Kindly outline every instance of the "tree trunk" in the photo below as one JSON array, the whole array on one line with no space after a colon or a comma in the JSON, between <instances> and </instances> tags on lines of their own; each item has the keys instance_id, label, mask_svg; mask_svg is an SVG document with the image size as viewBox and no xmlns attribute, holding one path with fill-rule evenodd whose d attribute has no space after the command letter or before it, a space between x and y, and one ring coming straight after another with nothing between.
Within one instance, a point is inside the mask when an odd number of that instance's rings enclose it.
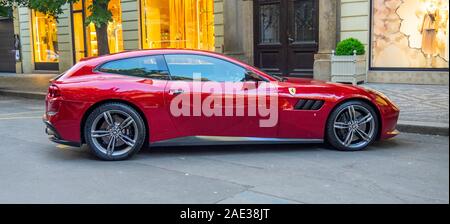
<instances>
[{"instance_id":1,"label":"tree trunk","mask_svg":"<svg viewBox=\"0 0 450 224\"><path fill-rule=\"evenodd\" d=\"M96 27L97 40L98 48L99 55L105 55L110 53L108 42L108 35L107 30L108 24L103 24L99 27Z\"/></svg>"}]
</instances>

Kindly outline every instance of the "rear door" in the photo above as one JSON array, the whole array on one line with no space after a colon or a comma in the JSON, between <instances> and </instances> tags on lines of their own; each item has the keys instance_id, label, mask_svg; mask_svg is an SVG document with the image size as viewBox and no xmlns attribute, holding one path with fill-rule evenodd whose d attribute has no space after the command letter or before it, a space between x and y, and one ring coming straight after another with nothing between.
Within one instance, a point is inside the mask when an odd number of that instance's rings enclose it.
<instances>
[{"instance_id":1,"label":"rear door","mask_svg":"<svg viewBox=\"0 0 450 224\"><path fill-rule=\"evenodd\" d=\"M121 59L108 62L100 66L97 71L102 72L103 80L111 82L117 82L118 91L124 91L131 100L142 108L148 122L151 142L175 137L179 137L179 133L177 133L167 112L167 107L164 100L167 94L165 91L168 80L170 79L164 59L163 55L150 55ZM124 90L120 90L121 86Z\"/></svg>"}]
</instances>

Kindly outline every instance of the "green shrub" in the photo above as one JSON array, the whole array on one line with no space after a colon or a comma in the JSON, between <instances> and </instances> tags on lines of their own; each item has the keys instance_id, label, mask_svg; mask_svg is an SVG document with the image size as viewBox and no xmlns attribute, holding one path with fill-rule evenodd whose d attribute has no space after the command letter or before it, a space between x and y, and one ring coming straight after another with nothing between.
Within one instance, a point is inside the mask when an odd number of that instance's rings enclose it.
<instances>
[{"instance_id":1,"label":"green shrub","mask_svg":"<svg viewBox=\"0 0 450 224\"><path fill-rule=\"evenodd\" d=\"M336 55L342 55L340 56L347 55L353 55L353 51L356 50L356 54L359 55L364 55L365 53L365 48L363 44L357 39L353 38L349 38L344 40L343 40L338 43L336 49Z\"/></svg>"},{"instance_id":2,"label":"green shrub","mask_svg":"<svg viewBox=\"0 0 450 224\"><path fill-rule=\"evenodd\" d=\"M5 6L0 3L0 17L7 17L11 18L12 16L12 11L11 7L9 7Z\"/></svg>"}]
</instances>

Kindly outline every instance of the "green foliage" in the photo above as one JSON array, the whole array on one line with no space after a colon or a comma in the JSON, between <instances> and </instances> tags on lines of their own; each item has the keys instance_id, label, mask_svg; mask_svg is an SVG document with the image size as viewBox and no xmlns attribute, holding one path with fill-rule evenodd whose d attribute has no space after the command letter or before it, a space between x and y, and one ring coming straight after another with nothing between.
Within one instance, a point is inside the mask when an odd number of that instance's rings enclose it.
<instances>
[{"instance_id":1,"label":"green foliage","mask_svg":"<svg viewBox=\"0 0 450 224\"><path fill-rule=\"evenodd\" d=\"M108 24L108 22L112 21L112 14L109 10L108 8L108 4L110 0L93 0L93 4L88 7L88 11L92 12L91 15L86 18L86 24L87 26L90 22L94 23L96 27L100 27L103 25Z\"/></svg>"},{"instance_id":2,"label":"green foliage","mask_svg":"<svg viewBox=\"0 0 450 224\"><path fill-rule=\"evenodd\" d=\"M11 17L12 15L11 13L12 11L10 7L2 5L0 5L0 17Z\"/></svg>"},{"instance_id":3,"label":"green foliage","mask_svg":"<svg viewBox=\"0 0 450 224\"><path fill-rule=\"evenodd\" d=\"M16 5L17 6L23 6L27 7L29 3L29 0L0 0L0 16L5 17L11 17L12 19L12 7Z\"/></svg>"},{"instance_id":4,"label":"green foliage","mask_svg":"<svg viewBox=\"0 0 450 224\"><path fill-rule=\"evenodd\" d=\"M86 25L93 23L98 27L102 25L108 24L112 19L112 14L108 8L108 4L110 0L93 0L93 5L88 6L87 10L91 12L90 15L86 19ZM58 16L63 13L62 6L66 4L76 3L81 0L29 0L30 4L30 8L52 16L58 19Z\"/></svg>"},{"instance_id":5,"label":"green foliage","mask_svg":"<svg viewBox=\"0 0 450 224\"><path fill-rule=\"evenodd\" d=\"M58 18L59 15L63 13L62 8L63 5L73 3L78 1L80 0L0 0L0 13L1 13L5 11L12 10L13 5L14 6L27 7L34 10L50 15L56 18Z\"/></svg>"},{"instance_id":6,"label":"green foliage","mask_svg":"<svg viewBox=\"0 0 450 224\"><path fill-rule=\"evenodd\" d=\"M0 0L0 16L10 16L11 12L12 6L16 5L19 6L27 7L31 9L36 10L45 14L50 15L57 19L63 12L62 7L67 4L73 4L81 0ZM108 22L112 21L112 14L108 8L108 4L110 0L93 0L93 4L89 6L87 10L91 12L90 15L86 19L86 25L92 22L98 27L102 25L108 24Z\"/></svg>"},{"instance_id":7,"label":"green foliage","mask_svg":"<svg viewBox=\"0 0 450 224\"><path fill-rule=\"evenodd\" d=\"M0 0L0 6L7 7L11 7L15 5L20 6L28 6L29 2L29 0Z\"/></svg>"},{"instance_id":8,"label":"green foliage","mask_svg":"<svg viewBox=\"0 0 450 224\"><path fill-rule=\"evenodd\" d=\"M355 50L357 55L364 55L365 53L365 48L363 44L357 39L353 38L349 38L344 40L343 40L338 43L336 49L336 55L340 55L342 56L349 55L353 55Z\"/></svg>"},{"instance_id":9,"label":"green foliage","mask_svg":"<svg viewBox=\"0 0 450 224\"><path fill-rule=\"evenodd\" d=\"M88 10L87 14L89 15L86 19L86 26L92 23L99 29L96 29L98 40L98 49L100 55L107 54L109 53L107 31L107 26L108 22L112 21L112 13L109 11L108 6L110 0L93 0L91 5L86 9ZM5 15L11 16L12 9L14 6L18 6L27 7L33 10L35 10L54 17L57 21L59 16L63 13L63 6L69 4L75 3L81 0L0 0L0 16ZM100 37L104 37L103 39Z\"/></svg>"},{"instance_id":10,"label":"green foliage","mask_svg":"<svg viewBox=\"0 0 450 224\"><path fill-rule=\"evenodd\" d=\"M77 0L29 0L29 8L36 10L45 14L50 15L56 18L57 19L59 15L63 13L62 6L69 3L73 3L79 1Z\"/></svg>"}]
</instances>

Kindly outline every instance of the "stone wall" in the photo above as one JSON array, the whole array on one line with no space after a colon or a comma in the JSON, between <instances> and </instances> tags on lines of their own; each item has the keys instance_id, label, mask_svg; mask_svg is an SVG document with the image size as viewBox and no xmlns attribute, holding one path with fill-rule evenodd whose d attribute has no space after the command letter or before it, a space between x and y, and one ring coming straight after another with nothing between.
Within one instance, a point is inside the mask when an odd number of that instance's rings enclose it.
<instances>
[{"instance_id":1,"label":"stone wall","mask_svg":"<svg viewBox=\"0 0 450 224\"><path fill-rule=\"evenodd\" d=\"M340 31L338 35L340 40L352 37L359 39L366 47L367 68L369 67L370 33L370 10L372 6L370 0L340 0ZM368 71L368 82L385 83L423 84L432 84L449 85L449 79L448 72L420 71Z\"/></svg>"},{"instance_id":2,"label":"stone wall","mask_svg":"<svg viewBox=\"0 0 450 224\"><path fill-rule=\"evenodd\" d=\"M224 0L214 0L214 23L215 43L215 51L219 53L223 53L224 51L224 29L225 31L224 24Z\"/></svg>"},{"instance_id":3,"label":"stone wall","mask_svg":"<svg viewBox=\"0 0 450 224\"><path fill-rule=\"evenodd\" d=\"M32 51L31 38L32 40L31 31L31 11L27 8L20 7L19 9L18 7L18 18L20 38L21 48L21 52L22 72L25 73L32 73L34 69L34 63L32 59Z\"/></svg>"},{"instance_id":4,"label":"stone wall","mask_svg":"<svg viewBox=\"0 0 450 224\"><path fill-rule=\"evenodd\" d=\"M319 46L318 53L314 57L314 79L323 80L327 81L331 79L330 75L331 73L331 62L330 62L332 50L336 48L337 37L338 9L338 0L319 0Z\"/></svg>"},{"instance_id":5,"label":"stone wall","mask_svg":"<svg viewBox=\"0 0 450 224\"><path fill-rule=\"evenodd\" d=\"M253 28L253 0L227 0L224 4L224 27L227 32L224 35L224 53L230 56L241 60L250 64L253 64L254 60L254 52L253 47L254 43Z\"/></svg>"},{"instance_id":6,"label":"stone wall","mask_svg":"<svg viewBox=\"0 0 450 224\"><path fill-rule=\"evenodd\" d=\"M366 46L366 50L370 49L369 48L369 39L370 17L370 0L341 0L340 11L340 40L346 39L350 37L357 38Z\"/></svg>"},{"instance_id":7,"label":"stone wall","mask_svg":"<svg viewBox=\"0 0 450 224\"><path fill-rule=\"evenodd\" d=\"M72 31L70 6L71 5L67 4L63 6L63 14L60 15L58 19L57 30L58 45L59 57L59 71L60 73L64 72L70 68L73 64L74 58L73 59L72 36Z\"/></svg>"},{"instance_id":8,"label":"stone wall","mask_svg":"<svg viewBox=\"0 0 450 224\"><path fill-rule=\"evenodd\" d=\"M139 28L140 20L139 15L140 17L139 6L139 1L135 0L121 0L122 18L122 30L123 34L124 50L134 50L139 49L141 45L140 40L140 33Z\"/></svg>"},{"instance_id":9,"label":"stone wall","mask_svg":"<svg viewBox=\"0 0 450 224\"><path fill-rule=\"evenodd\" d=\"M368 71L368 81L375 83L388 83L411 84L419 84L440 85L449 85L449 73L447 72L431 71L433 72L427 71Z\"/></svg>"}]
</instances>

